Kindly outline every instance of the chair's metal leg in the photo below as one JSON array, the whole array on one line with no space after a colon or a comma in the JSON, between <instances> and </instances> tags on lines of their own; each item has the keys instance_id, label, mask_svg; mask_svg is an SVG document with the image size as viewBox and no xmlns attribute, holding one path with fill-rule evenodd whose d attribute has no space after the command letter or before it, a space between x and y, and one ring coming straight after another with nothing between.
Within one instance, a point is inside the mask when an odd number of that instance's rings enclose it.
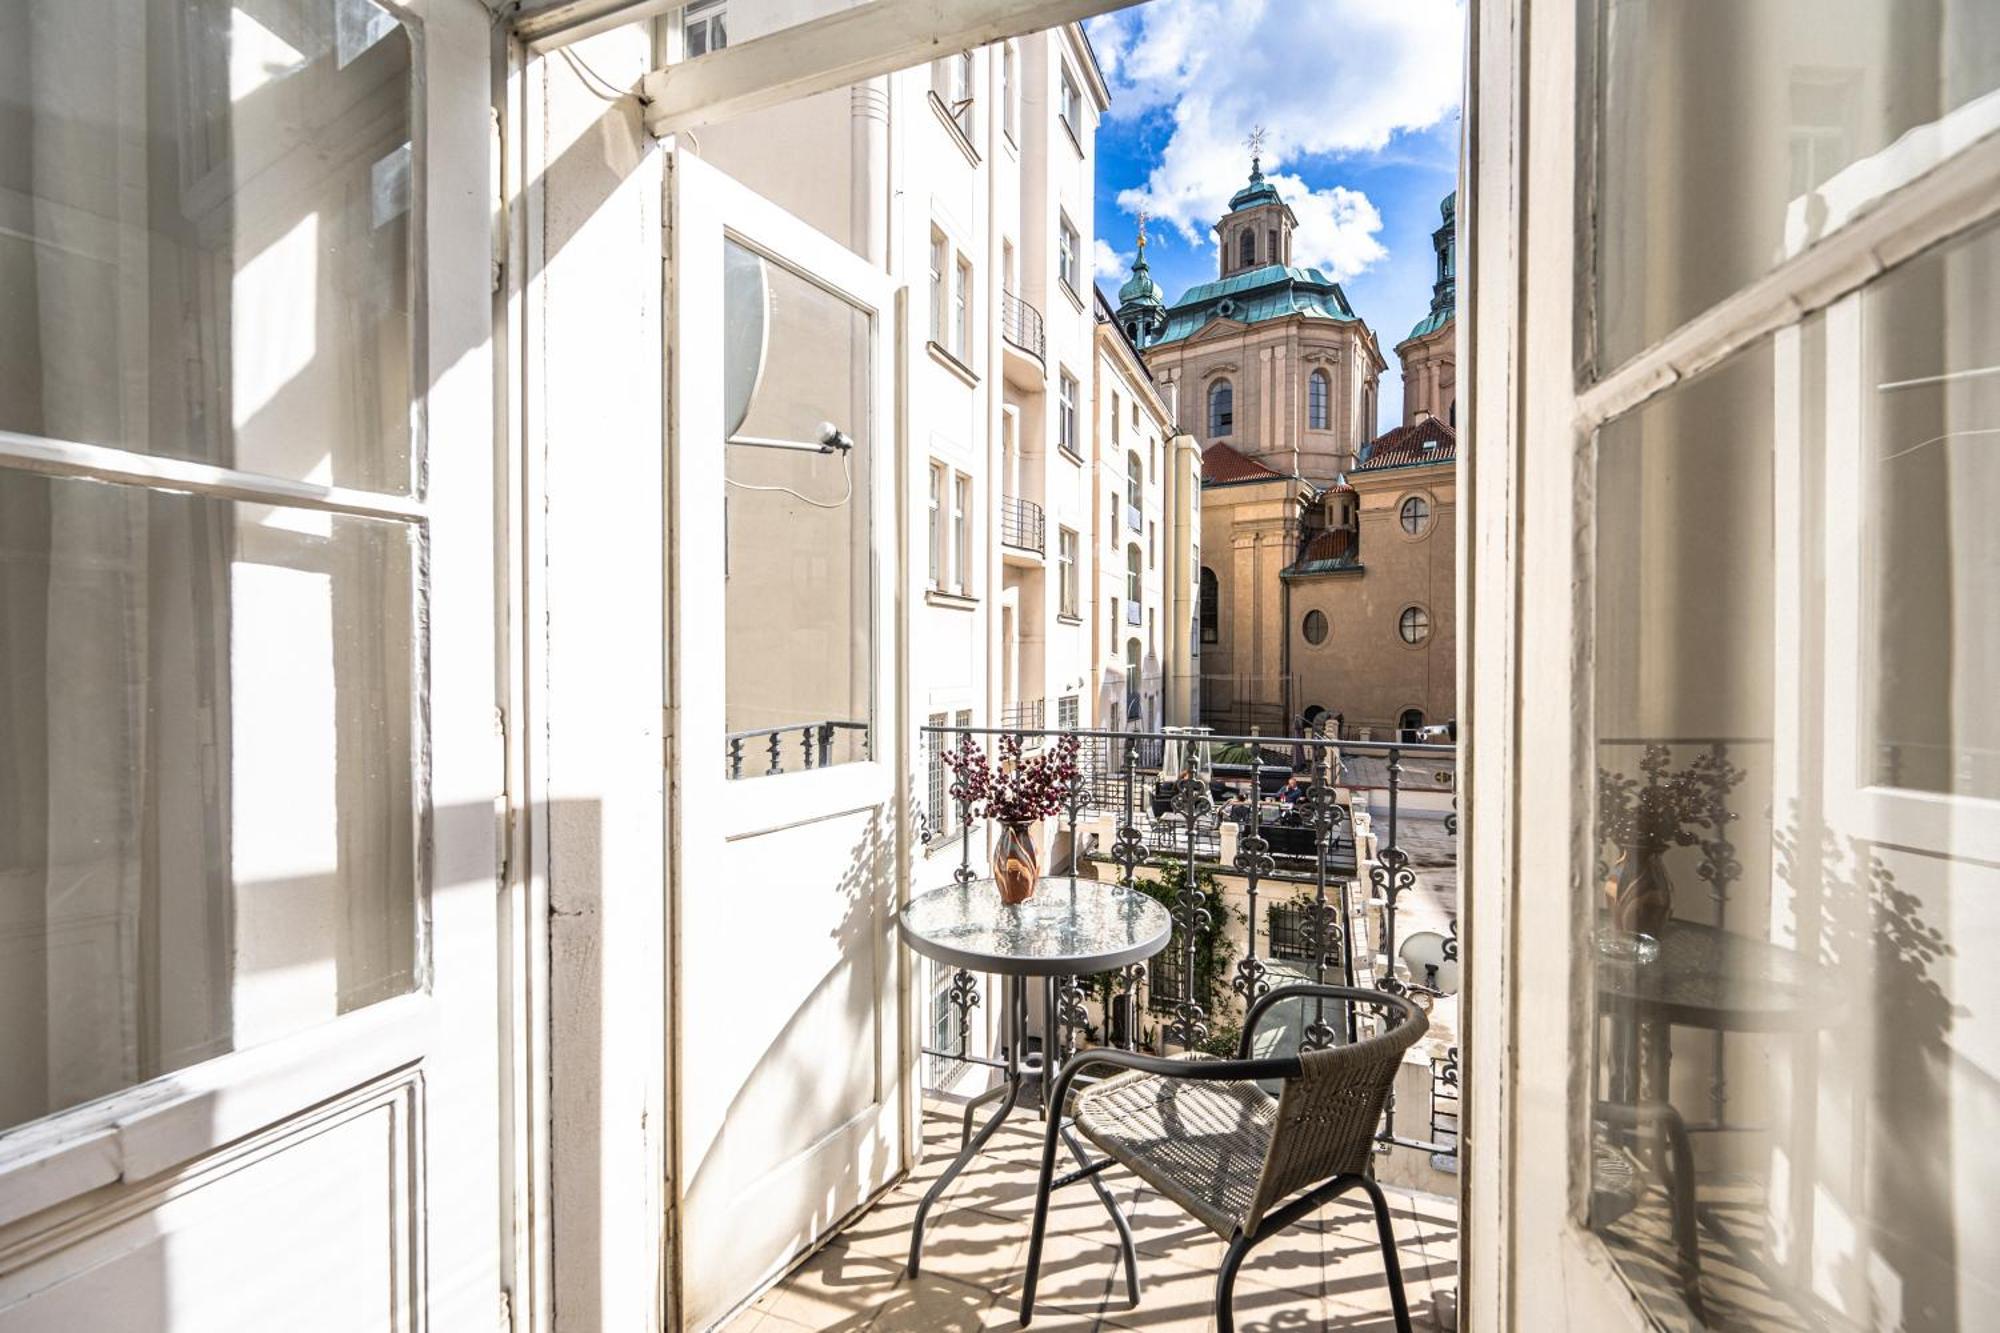
<instances>
[{"instance_id":1,"label":"chair's metal leg","mask_svg":"<svg viewBox=\"0 0 2000 1333\"><path fill-rule=\"evenodd\" d=\"M1234 1333L1233 1308L1233 1290L1238 1270L1246 1257L1251 1245L1251 1239L1239 1231L1232 1240L1223 1260L1218 1276L1216 1304L1217 1333ZM1401 1333L1408 1333L1406 1323Z\"/></svg>"},{"instance_id":2,"label":"chair's metal leg","mask_svg":"<svg viewBox=\"0 0 2000 1333\"><path fill-rule=\"evenodd\" d=\"M974 1116L978 1107L1006 1094L1006 1085L1004 1081L979 1093L969 1100L964 1111L961 1141L961 1151L969 1144L973 1129Z\"/></svg>"},{"instance_id":3,"label":"chair's metal leg","mask_svg":"<svg viewBox=\"0 0 2000 1333\"><path fill-rule=\"evenodd\" d=\"M1035 1208L1025 1272L1019 1324L1026 1328L1031 1319L1041 1257L1045 1235L1058 1138L1062 1125L1059 1117L1050 1122L1045 1133L1042 1157L1038 1181Z\"/></svg>"},{"instance_id":4,"label":"chair's metal leg","mask_svg":"<svg viewBox=\"0 0 2000 1333\"><path fill-rule=\"evenodd\" d=\"M1377 1183L1369 1176L1358 1177L1360 1185L1368 1193L1375 1216L1398 1333L1411 1333L1411 1321L1386 1199Z\"/></svg>"},{"instance_id":5,"label":"chair's metal leg","mask_svg":"<svg viewBox=\"0 0 2000 1333\"><path fill-rule=\"evenodd\" d=\"M1109 1189L1104 1185L1100 1176L1088 1176L1089 1183L1110 1215L1118 1233L1125 1269L1130 1303L1135 1309L1139 1303L1141 1291L1135 1243L1129 1224ZM1079 1143L1072 1127L1063 1127L1060 1132L1080 1166L1088 1166L1092 1163Z\"/></svg>"}]
</instances>

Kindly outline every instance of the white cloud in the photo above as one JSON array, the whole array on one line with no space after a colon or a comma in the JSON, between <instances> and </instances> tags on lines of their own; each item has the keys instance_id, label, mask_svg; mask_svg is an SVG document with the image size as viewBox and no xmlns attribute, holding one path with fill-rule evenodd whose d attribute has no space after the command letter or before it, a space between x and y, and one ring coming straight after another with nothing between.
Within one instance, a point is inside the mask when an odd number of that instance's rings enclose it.
<instances>
[{"instance_id":1,"label":"white cloud","mask_svg":"<svg viewBox=\"0 0 2000 1333\"><path fill-rule=\"evenodd\" d=\"M1294 241L1294 262L1327 268L1336 278L1349 277L1384 257L1380 214L1363 193L1337 185L1313 189L1297 173L1278 170L1309 156L1376 153L1398 132L1429 129L1456 111L1461 85L1463 14L1460 0L1158 0L1090 21L1088 28L1113 94L1113 118L1165 112L1173 128L1145 185L1119 192L1118 205L1130 213L1143 208L1195 245L1214 244L1210 227L1248 175L1246 137L1256 124L1267 128L1263 165L1301 222Z\"/></svg>"},{"instance_id":2,"label":"white cloud","mask_svg":"<svg viewBox=\"0 0 2000 1333\"><path fill-rule=\"evenodd\" d=\"M1120 284L1128 273L1133 257L1131 252L1118 252L1103 237L1094 238L1093 255L1093 271L1096 278Z\"/></svg>"}]
</instances>

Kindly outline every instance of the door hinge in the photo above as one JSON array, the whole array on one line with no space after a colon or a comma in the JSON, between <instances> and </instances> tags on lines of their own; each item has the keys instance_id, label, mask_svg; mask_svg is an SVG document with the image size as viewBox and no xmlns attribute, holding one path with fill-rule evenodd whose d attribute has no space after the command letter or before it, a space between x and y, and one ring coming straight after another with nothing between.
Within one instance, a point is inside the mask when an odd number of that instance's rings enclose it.
<instances>
[{"instance_id":1,"label":"door hinge","mask_svg":"<svg viewBox=\"0 0 2000 1333\"><path fill-rule=\"evenodd\" d=\"M493 712L495 751L500 782L495 804L495 815L498 845L496 849L496 885L503 894L509 888L516 824L515 801L510 786L508 718L505 708L496 707Z\"/></svg>"}]
</instances>

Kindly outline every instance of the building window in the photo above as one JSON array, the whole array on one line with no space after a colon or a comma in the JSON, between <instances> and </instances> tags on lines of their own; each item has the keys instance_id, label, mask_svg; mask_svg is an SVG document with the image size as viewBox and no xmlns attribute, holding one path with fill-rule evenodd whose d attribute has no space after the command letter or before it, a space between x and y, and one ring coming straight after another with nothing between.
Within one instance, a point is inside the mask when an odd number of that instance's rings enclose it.
<instances>
[{"instance_id":1,"label":"building window","mask_svg":"<svg viewBox=\"0 0 2000 1333\"><path fill-rule=\"evenodd\" d=\"M945 540L944 497L948 474L944 464L933 462L930 467L928 546L928 572L930 585L937 590L945 589L947 560Z\"/></svg>"},{"instance_id":2,"label":"building window","mask_svg":"<svg viewBox=\"0 0 2000 1333\"><path fill-rule=\"evenodd\" d=\"M1137 543L1129 543L1127 549L1127 571L1126 594L1131 610L1136 611L1142 599L1142 554Z\"/></svg>"},{"instance_id":3,"label":"building window","mask_svg":"<svg viewBox=\"0 0 2000 1333\"><path fill-rule=\"evenodd\" d=\"M1200 641L1205 644L1213 644L1219 642L1219 582L1213 570L1205 566L1200 569L1198 597Z\"/></svg>"},{"instance_id":4,"label":"building window","mask_svg":"<svg viewBox=\"0 0 2000 1333\"><path fill-rule=\"evenodd\" d=\"M1210 387L1208 404L1209 434L1212 439L1230 436L1233 431L1233 386L1228 379L1219 379Z\"/></svg>"},{"instance_id":5,"label":"building window","mask_svg":"<svg viewBox=\"0 0 2000 1333\"><path fill-rule=\"evenodd\" d=\"M1120 441L1121 424L1120 397L1117 389L1112 389L1111 394L1110 410L1111 436L1114 445Z\"/></svg>"},{"instance_id":6,"label":"building window","mask_svg":"<svg viewBox=\"0 0 2000 1333\"><path fill-rule=\"evenodd\" d=\"M1400 506L1399 515L1400 525L1405 532L1413 536L1422 534L1430 524L1430 507L1426 498L1413 495L1406 498Z\"/></svg>"},{"instance_id":7,"label":"building window","mask_svg":"<svg viewBox=\"0 0 2000 1333\"><path fill-rule=\"evenodd\" d=\"M1059 372L1059 446L1074 455L1079 453L1077 407L1079 383L1066 369Z\"/></svg>"},{"instance_id":8,"label":"building window","mask_svg":"<svg viewBox=\"0 0 2000 1333\"><path fill-rule=\"evenodd\" d=\"M1255 261L1255 249L1254 232L1247 228L1240 234L1239 253L1239 267L1249 268L1253 266Z\"/></svg>"},{"instance_id":9,"label":"building window","mask_svg":"<svg viewBox=\"0 0 2000 1333\"><path fill-rule=\"evenodd\" d=\"M1075 730L1079 725L1080 710L1078 695L1065 695L1058 699L1057 724L1060 729Z\"/></svg>"},{"instance_id":10,"label":"building window","mask_svg":"<svg viewBox=\"0 0 2000 1333\"><path fill-rule=\"evenodd\" d=\"M1065 63L1060 70L1060 116L1080 148L1081 144L1081 100L1075 79Z\"/></svg>"},{"instance_id":11,"label":"building window","mask_svg":"<svg viewBox=\"0 0 2000 1333\"><path fill-rule=\"evenodd\" d=\"M963 473L954 477L952 522L954 562L954 585L959 594L972 595L972 479Z\"/></svg>"},{"instance_id":12,"label":"building window","mask_svg":"<svg viewBox=\"0 0 2000 1333\"><path fill-rule=\"evenodd\" d=\"M727 47L725 0L711 0L707 3L689 5L683 16L684 58L693 59L712 51Z\"/></svg>"},{"instance_id":13,"label":"building window","mask_svg":"<svg viewBox=\"0 0 2000 1333\"><path fill-rule=\"evenodd\" d=\"M1157 484L1158 474L1159 445L1157 439L1149 437L1148 442L1148 473L1150 481Z\"/></svg>"},{"instance_id":14,"label":"building window","mask_svg":"<svg viewBox=\"0 0 2000 1333\"><path fill-rule=\"evenodd\" d=\"M1018 115L1017 100L1017 71L1018 57L1017 44L1010 39L1003 45L1002 64L1002 95L1003 129L1010 142L1018 142L1017 124Z\"/></svg>"},{"instance_id":15,"label":"building window","mask_svg":"<svg viewBox=\"0 0 2000 1333\"><path fill-rule=\"evenodd\" d=\"M1427 611L1420 606L1410 606L1403 610L1399 619L1398 628L1399 635L1405 643L1413 645L1421 644L1428 638L1430 631L1430 619Z\"/></svg>"},{"instance_id":16,"label":"building window","mask_svg":"<svg viewBox=\"0 0 2000 1333\"><path fill-rule=\"evenodd\" d=\"M1323 611L1314 609L1307 612L1302 622L1302 634L1308 643L1315 646L1323 644L1328 637L1329 627L1327 618Z\"/></svg>"},{"instance_id":17,"label":"building window","mask_svg":"<svg viewBox=\"0 0 2000 1333\"><path fill-rule=\"evenodd\" d=\"M1142 659L1142 645L1138 638L1130 638L1126 647L1126 715L1129 723L1137 723L1141 718L1140 680Z\"/></svg>"},{"instance_id":18,"label":"building window","mask_svg":"<svg viewBox=\"0 0 2000 1333\"><path fill-rule=\"evenodd\" d=\"M956 126L970 143L974 133L974 57L972 52L965 51L938 61L933 65L933 88Z\"/></svg>"},{"instance_id":19,"label":"building window","mask_svg":"<svg viewBox=\"0 0 2000 1333\"><path fill-rule=\"evenodd\" d=\"M1149 569L1157 567L1157 531L1155 521L1149 520L1147 526L1148 539L1147 548Z\"/></svg>"},{"instance_id":20,"label":"building window","mask_svg":"<svg viewBox=\"0 0 2000 1333\"><path fill-rule=\"evenodd\" d=\"M933 227L931 235L930 256L930 339L942 346L946 344L946 277L948 261L948 249L946 239L940 231Z\"/></svg>"},{"instance_id":21,"label":"building window","mask_svg":"<svg viewBox=\"0 0 2000 1333\"><path fill-rule=\"evenodd\" d=\"M1330 428L1330 378L1325 370L1316 370L1311 373L1308 383L1308 429L1325 430Z\"/></svg>"},{"instance_id":22,"label":"building window","mask_svg":"<svg viewBox=\"0 0 2000 1333\"><path fill-rule=\"evenodd\" d=\"M1425 725L1424 713L1418 709L1413 708L1404 710L1400 715L1398 724L1401 740L1414 742L1420 740L1422 730Z\"/></svg>"},{"instance_id":23,"label":"building window","mask_svg":"<svg viewBox=\"0 0 2000 1333\"><path fill-rule=\"evenodd\" d=\"M956 263L954 293L953 351L960 361L970 365L973 356L972 341L972 300L973 270L969 260L960 257Z\"/></svg>"},{"instance_id":24,"label":"building window","mask_svg":"<svg viewBox=\"0 0 2000 1333\"><path fill-rule=\"evenodd\" d=\"M1142 507L1143 499L1143 470L1139 455L1135 452L1128 452L1126 459L1127 466L1126 487L1126 501L1131 513L1129 517L1136 524L1138 514Z\"/></svg>"},{"instance_id":25,"label":"building window","mask_svg":"<svg viewBox=\"0 0 2000 1333\"><path fill-rule=\"evenodd\" d=\"M942 731L949 723L949 715L941 712L928 715L927 724L931 729L925 733L925 749L927 757L927 789L923 838L927 845L945 837L956 821L948 803L948 767L941 758L950 740Z\"/></svg>"},{"instance_id":26,"label":"building window","mask_svg":"<svg viewBox=\"0 0 2000 1333\"><path fill-rule=\"evenodd\" d=\"M1073 295L1081 291L1081 281L1079 273L1080 253L1080 235L1065 213L1059 216L1059 277Z\"/></svg>"},{"instance_id":27,"label":"building window","mask_svg":"<svg viewBox=\"0 0 2000 1333\"><path fill-rule=\"evenodd\" d=\"M1274 264L1281 262L1279 251L1279 234L1277 230L1273 229L1267 233L1268 246L1267 263Z\"/></svg>"},{"instance_id":28,"label":"building window","mask_svg":"<svg viewBox=\"0 0 2000 1333\"><path fill-rule=\"evenodd\" d=\"M1073 618L1078 615L1079 593L1078 569L1079 557L1079 536L1073 529L1060 528L1058 545L1059 569L1060 614Z\"/></svg>"}]
</instances>

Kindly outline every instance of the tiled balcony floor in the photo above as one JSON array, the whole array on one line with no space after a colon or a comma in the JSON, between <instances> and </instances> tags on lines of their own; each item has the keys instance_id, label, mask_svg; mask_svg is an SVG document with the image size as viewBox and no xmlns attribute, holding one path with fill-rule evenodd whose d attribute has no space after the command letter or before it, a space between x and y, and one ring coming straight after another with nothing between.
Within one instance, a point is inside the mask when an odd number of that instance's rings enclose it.
<instances>
[{"instance_id":1,"label":"tiled balcony floor","mask_svg":"<svg viewBox=\"0 0 2000 1333\"><path fill-rule=\"evenodd\" d=\"M934 1207L927 1229L923 1272L913 1280L903 1270L916 1203L959 1144L959 1108L941 1101L926 1114L926 1157L916 1171L847 1231L728 1325L731 1333L791 1333L800 1329L926 1333L1016 1329L1042 1126L1019 1111ZM1215 1270L1224 1246L1219 1238L1119 1168L1103 1176L1131 1221L1140 1255L1141 1302L1128 1306L1115 1231L1088 1184L1072 1185L1054 1195L1034 1321L1035 1333L1085 1333L1090 1330L1212 1330ZM1341 1200L1254 1252L1239 1274L1234 1308L1240 1333L1304 1330L1385 1333L1395 1328L1371 1215L1359 1195ZM1439 1304L1449 1309L1458 1284L1456 1201L1387 1189L1408 1296L1417 1333L1446 1333L1453 1324L1439 1319Z\"/></svg>"}]
</instances>

